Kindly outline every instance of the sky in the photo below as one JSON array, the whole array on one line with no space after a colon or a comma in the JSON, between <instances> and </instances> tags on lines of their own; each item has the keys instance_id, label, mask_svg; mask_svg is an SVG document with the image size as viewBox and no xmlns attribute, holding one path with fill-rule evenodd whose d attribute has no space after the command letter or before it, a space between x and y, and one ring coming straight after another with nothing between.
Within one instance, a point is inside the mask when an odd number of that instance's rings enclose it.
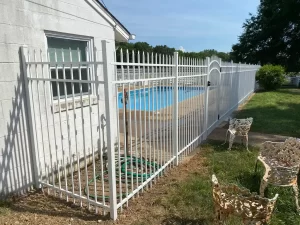
<instances>
[{"instance_id":1,"label":"sky","mask_svg":"<svg viewBox=\"0 0 300 225\"><path fill-rule=\"evenodd\" d=\"M159 45L165 45L186 51L201 51L205 49L215 49L219 51L229 52L233 44L237 43L238 37L243 31L242 26L246 19L249 18L249 13L255 14L257 10L260 0L181 0L103 0L108 9L131 33L136 35L136 41L147 42L152 46Z\"/></svg>"}]
</instances>

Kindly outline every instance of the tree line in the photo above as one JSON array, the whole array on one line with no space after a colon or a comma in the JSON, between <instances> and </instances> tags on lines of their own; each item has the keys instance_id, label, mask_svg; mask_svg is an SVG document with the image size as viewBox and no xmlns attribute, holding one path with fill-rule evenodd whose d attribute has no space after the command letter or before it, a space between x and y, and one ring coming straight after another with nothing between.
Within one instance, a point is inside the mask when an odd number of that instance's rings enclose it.
<instances>
[{"instance_id":1,"label":"tree line","mask_svg":"<svg viewBox=\"0 0 300 225\"><path fill-rule=\"evenodd\" d=\"M283 66L287 72L300 72L300 0L261 0L256 15L250 14L250 18L247 19L243 25L244 30L237 43L232 46L231 56L233 60L247 63L256 64L260 63L261 65L270 64Z\"/></svg>"},{"instance_id":2,"label":"tree line","mask_svg":"<svg viewBox=\"0 0 300 225\"><path fill-rule=\"evenodd\" d=\"M287 72L300 72L300 0L260 0L256 15L250 14L250 18L247 19L243 25L243 33L239 36L238 43L234 44L230 53L224 52L219 52L213 49L209 49L198 52L185 52L163 45L152 46L145 42L127 43L117 43L119 48L131 50L143 52L150 52L167 55L173 55L174 51L179 51L179 56L201 59L215 55L222 59L224 61L231 61L245 63L265 65L267 64L280 65L284 67ZM120 60L120 51L117 51L117 59ZM132 59L131 53L129 54L130 61ZM126 60L126 53L123 59ZM135 56L135 60L137 60L137 56ZM145 60L147 60L147 56L145 56Z\"/></svg>"},{"instance_id":3,"label":"tree line","mask_svg":"<svg viewBox=\"0 0 300 225\"><path fill-rule=\"evenodd\" d=\"M128 43L122 42L123 43L118 43L116 44L117 52L116 56L118 61L120 62L121 60L120 48L123 52L123 61L126 62L127 60L126 50L129 50L129 62L132 62L132 50L134 50L135 57L135 62L138 62L138 58L137 54L139 50L140 54L140 61L141 63L143 59L142 54L142 52L149 53L159 54L167 56L171 56L175 53L173 52L177 52L179 53L179 57L184 57L196 59L204 59L207 57L216 56L220 58L224 61L229 61L231 60L230 55L230 53L222 52L212 49L208 49L198 52L184 52L180 50L176 50L175 48L171 48L166 45L160 45L152 46L145 42ZM147 63L147 55L145 55L145 60ZM149 57L151 62L151 54ZM167 61L166 57L164 60Z\"/></svg>"}]
</instances>

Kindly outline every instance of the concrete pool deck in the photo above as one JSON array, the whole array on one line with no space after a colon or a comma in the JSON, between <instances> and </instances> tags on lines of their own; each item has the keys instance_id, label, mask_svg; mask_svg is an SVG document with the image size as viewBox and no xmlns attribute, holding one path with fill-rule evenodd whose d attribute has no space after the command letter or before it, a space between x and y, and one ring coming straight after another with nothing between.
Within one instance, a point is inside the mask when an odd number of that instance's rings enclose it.
<instances>
[{"instance_id":1,"label":"concrete pool deck","mask_svg":"<svg viewBox=\"0 0 300 225\"><path fill-rule=\"evenodd\" d=\"M131 120L137 120L142 121L151 119L160 120L168 120L172 119L173 110L173 106L171 105L166 107L165 108L154 111L136 110L136 111L128 109L127 111L128 115L128 119L129 118L131 114ZM187 99L183 101L178 103L178 110L179 118L186 115L190 114L192 112L197 111L200 109L204 109L206 99L204 98L206 97L205 92ZM216 90L210 90L209 108L213 108L210 106L216 104L216 93L215 95ZM123 109L119 109L119 117L120 119L124 118L124 111Z\"/></svg>"}]
</instances>

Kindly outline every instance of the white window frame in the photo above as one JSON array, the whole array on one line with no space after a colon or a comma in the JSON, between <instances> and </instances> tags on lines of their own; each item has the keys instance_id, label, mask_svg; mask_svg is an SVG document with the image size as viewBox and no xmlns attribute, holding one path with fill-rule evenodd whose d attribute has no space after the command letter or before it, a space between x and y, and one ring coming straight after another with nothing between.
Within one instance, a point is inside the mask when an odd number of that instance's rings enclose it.
<instances>
[{"instance_id":1,"label":"white window frame","mask_svg":"<svg viewBox=\"0 0 300 225\"><path fill-rule=\"evenodd\" d=\"M89 62L93 62L94 58L94 41L93 37L70 34L51 31L45 31L47 30L44 31L45 35L45 41L47 51L48 49L48 42L47 38L50 37L61 39L65 39L78 41L82 41L87 42L87 44L88 54L86 55L88 63ZM64 110L65 106L65 98L64 96L60 98L60 100L56 97L53 96L52 89L51 92L51 98L53 106L52 107L53 112L58 112L59 110L59 101L61 106L61 110ZM83 106L88 105L88 103L89 95L93 96L92 99L92 103L96 102L96 98L95 91L93 86L92 84L91 93L84 93L82 94L83 100ZM74 92L74 96L75 104L79 107L82 105L80 101L81 95L80 93L76 94ZM88 79L92 80L95 78L95 74L93 69L92 69L88 72L87 77L88 75ZM73 102L73 96L71 95L67 95L67 103L69 103ZM70 69L70 67L65 67L65 69ZM83 66L82 66L81 68L87 68ZM49 75L51 76L51 71ZM77 108L76 105L75 108Z\"/></svg>"}]
</instances>

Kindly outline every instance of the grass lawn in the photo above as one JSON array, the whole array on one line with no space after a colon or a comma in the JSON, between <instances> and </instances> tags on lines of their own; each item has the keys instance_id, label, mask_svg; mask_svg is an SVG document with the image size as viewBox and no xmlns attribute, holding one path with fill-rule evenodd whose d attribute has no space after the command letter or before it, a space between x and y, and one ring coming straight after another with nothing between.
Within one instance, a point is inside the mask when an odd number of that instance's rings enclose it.
<instances>
[{"instance_id":1,"label":"grass lawn","mask_svg":"<svg viewBox=\"0 0 300 225\"><path fill-rule=\"evenodd\" d=\"M250 131L265 133L282 135L296 137L300 137L300 89L285 88L276 91L268 92L260 92L256 93L253 97L237 115L238 118L253 117L254 121Z\"/></svg>"},{"instance_id":2,"label":"grass lawn","mask_svg":"<svg viewBox=\"0 0 300 225\"><path fill-rule=\"evenodd\" d=\"M261 178L264 172L262 165L259 165L257 174L254 172L256 159L258 152L258 148L249 147L250 153L246 151L244 146L234 144L232 151L227 151L228 146L214 141L202 145L200 149L190 160L183 163L167 172L163 178L159 179L155 185L150 189L146 191L138 198L134 199L129 202L129 208L124 210L119 216L119 220L115 222L111 221L89 212L87 210L74 207L63 200L58 200L53 197L48 197L41 194L35 194L15 202L4 203L0 204L0 224L51 224L94 225L98 224L111 225L119 224L124 225L208 225L213 224L213 204L212 193L211 176L214 172L221 183L234 183L238 185L249 189L254 192L258 192ZM300 225L300 217L297 213L292 188L275 187L269 186L266 190L265 197L273 198L277 192L279 195L272 218L271 225ZM238 225L242 224L238 218L230 218L226 225Z\"/></svg>"},{"instance_id":3,"label":"grass lawn","mask_svg":"<svg viewBox=\"0 0 300 225\"><path fill-rule=\"evenodd\" d=\"M212 191L210 179L212 173L215 173L220 183L224 182L229 183L235 183L242 187L248 188L253 192L259 192L260 180L264 172L264 167L260 165L257 173L254 172L256 158L258 153L258 149L252 147L250 149L252 153L247 153L243 147L235 144L235 150L228 152L225 146L221 146L218 142L203 145L202 154L207 158L208 174L190 174L185 181L181 182L171 189L169 193L163 200L164 206L168 208L171 216L168 224L212 224L213 212ZM275 225L283 224L292 225L300 225L300 217L296 211L292 188L273 187L269 186L266 191L265 195L270 198L274 197L277 192L279 196L270 224ZM237 218L233 218L226 224L241 224Z\"/></svg>"}]
</instances>

